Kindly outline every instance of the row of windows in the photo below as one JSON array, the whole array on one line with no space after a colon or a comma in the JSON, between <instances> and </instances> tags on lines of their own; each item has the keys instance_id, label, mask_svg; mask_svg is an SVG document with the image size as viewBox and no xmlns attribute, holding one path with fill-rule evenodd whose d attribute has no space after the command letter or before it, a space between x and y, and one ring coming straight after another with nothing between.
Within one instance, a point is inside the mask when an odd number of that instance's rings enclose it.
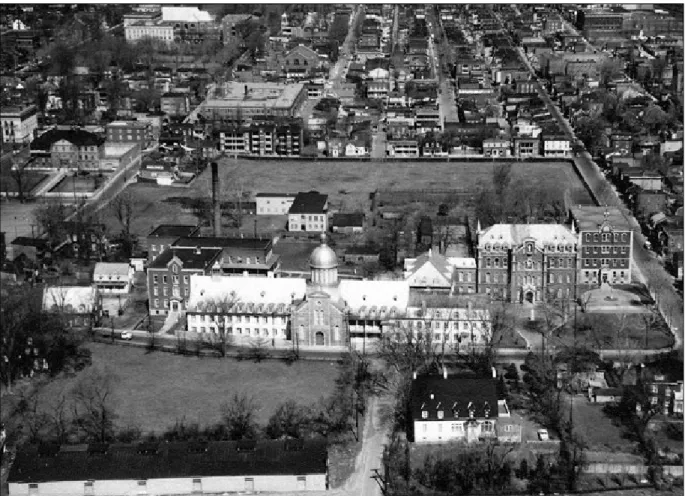
<instances>
[{"instance_id":1,"label":"row of windows","mask_svg":"<svg viewBox=\"0 0 685 496\"><path fill-rule=\"evenodd\" d=\"M601 241L606 242L610 241L617 242L628 242L628 233L601 233ZM597 243L600 239L600 233L585 233L585 241L588 242L592 241Z\"/></svg>"},{"instance_id":2,"label":"row of windows","mask_svg":"<svg viewBox=\"0 0 685 496\"><path fill-rule=\"evenodd\" d=\"M601 265L606 265L614 267L627 267L627 259L584 259L583 267L597 267Z\"/></svg>"},{"instance_id":3,"label":"row of windows","mask_svg":"<svg viewBox=\"0 0 685 496\"><path fill-rule=\"evenodd\" d=\"M266 328L255 328L254 329L237 327L235 330L235 334L256 337L286 337L285 330L281 329L280 331L274 327L270 330ZM192 332L207 333L214 333L216 332L213 327L197 326L192 326L188 329ZM231 326L225 329L227 334L234 334L234 330Z\"/></svg>"},{"instance_id":4,"label":"row of windows","mask_svg":"<svg viewBox=\"0 0 685 496\"><path fill-rule=\"evenodd\" d=\"M591 247L585 246L584 253L589 255L590 253L597 254L601 252L603 254L607 254L611 253L615 254L619 254L619 247L621 254L627 254L627 247L625 246L620 247L616 246L607 246L604 245L600 246L595 246Z\"/></svg>"},{"instance_id":5,"label":"row of windows","mask_svg":"<svg viewBox=\"0 0 685 496\"><path fill-rule=\"evenodd\" d=\"M180 276L176 275L172 275L172 280L173 284L179 284L180 280ZM168 275L162 275L162 283L167 285L168 281ZM183 283L187 285L189 282L189 275L183 275ZM159 282L159 276L155 274L153 276L153 283L156 284ZM172 267L175 268L174 272L177 272L178 267L175 265Z\"/></svg>"},{"instance_id":6,"label":"row of windows","mask_svg":"<svg viewBox=\"0 0 685 496\"><path fill-rule=\"evenodd\" d=\"M467 321L460 322L456 321L432 321L434 322L419 320L398 320L397 322L401 328L412 328L423 329L424 327L428 329L432 328L438 330L442 328L448 330L452 328L456 330L460 327L465 330L469 330L471 327L475 330L481 329L481 324L485 325L486 324L479 321L475 321L471 322Z\"/></svg>"},{"instance_id":7,"label":"row of windows","mask_svg":"<svg viewBox=\"0 0 685 496\"><path fill-rule=\"evenodd\" d=\"M181 292L179 287L174 287L171 294L175 297L180 297ZM162 296L168 296L168 287L163 285L162 290ZM158 286L153 286L153 296L159 296ZM189 296L189 288L185 286L183 293L184 296L187 297Z\"/></svg>"},{"instance_id":8,"label":"row of windows","mask_svg":"<svg viewBox=\"0 0 685 496\"><path fill-rule=\"evenodd\" d=\"M545 248L547 252L573 252L573 245L569 244L567 245L547 245ZM494 251L507 250L510 248L508 245L504 245L494 244L496 245L484 244L484 251ZM534 247L534 243L526 243L526 251L530 253L533 252Z\"/></svg>"},{"instance_id":9,"label":"row of windows","mask_svg":"<svg viewBox=\"0 0 685 496\"><path fill-rule=\"evenodd\" d=\"M481 424L481 432L494 432L494 423L491 421L483 421ZM451 432L455 433L464 432L464 423L451 423ZM438 419L444 418L444 412L438 410ZM442 432L443 428L443 424L438 422L438 432ZM422 411L422 418L428 418L428 411ZM427 431L428 423L423 423L423 431L426 432Z\"/></svg>"},{"instance_id":10,"label":"row of windows","mask_svg":"<svg viewBox=\"0 0 685 496\"><path fill-rule=\"evenodd\" d=\"M224 315L233 321L239 323L243 323L241 322L258 324L261 317L261 323L268 324L270 316L266 316L232 315ZM220 320L219 316L215 315L200 314L195 316L195 320L199 322L217 322ZM279 317L272 317L274 323L286 324L287 320L285 316ZM193 319L192 314L189 318Z\"/></svg>"}]
</instances>

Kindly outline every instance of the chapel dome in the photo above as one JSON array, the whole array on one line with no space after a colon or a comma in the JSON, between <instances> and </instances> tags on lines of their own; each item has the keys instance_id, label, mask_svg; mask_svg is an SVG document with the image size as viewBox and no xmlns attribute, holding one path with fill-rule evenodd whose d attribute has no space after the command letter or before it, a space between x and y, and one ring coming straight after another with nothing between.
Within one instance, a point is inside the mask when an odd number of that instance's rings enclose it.
<instances>
[{"instance_id":1,"label":"chapel dome","mask_svg":"<svg viewBox=\"0 0 685 496\"><path fill-rule=\"evenodd\" d=\"M321 235L321 245L314 249L310 257L310 267L313 269L329 269L336 268L338 264L336 253L326 244L326 235L325 233Z\"/></svg>"}]
</instances>

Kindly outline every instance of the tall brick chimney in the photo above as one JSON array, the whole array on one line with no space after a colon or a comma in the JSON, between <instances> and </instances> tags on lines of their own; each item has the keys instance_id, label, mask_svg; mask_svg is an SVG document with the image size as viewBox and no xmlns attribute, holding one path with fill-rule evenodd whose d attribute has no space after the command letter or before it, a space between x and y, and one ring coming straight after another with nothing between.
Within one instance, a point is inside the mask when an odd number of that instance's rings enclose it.
<instances>
[{"instance_id":1,"label":"tall brick chimney","mask_svg":"<svg viewBox=\"0 0 685 496\"><path fill-rule=\"evenodd\" d=\"M221 237L221 209L219 197L219 188L218 165L215 161L211 163L212 177L212 197L213 219L213 229L215 237Z\"/></svg>"}]
</instances>

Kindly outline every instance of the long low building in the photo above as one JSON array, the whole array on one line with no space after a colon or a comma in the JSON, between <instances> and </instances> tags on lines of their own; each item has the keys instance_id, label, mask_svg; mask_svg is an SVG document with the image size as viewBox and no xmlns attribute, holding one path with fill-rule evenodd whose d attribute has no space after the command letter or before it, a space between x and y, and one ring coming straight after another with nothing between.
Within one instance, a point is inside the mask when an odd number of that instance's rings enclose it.
<instances>
[{"instance_id":1,"label":"long low building","mask_svg":"<svg viewBox=\"0 0 685 496\"><path fill-rule=\"evenodd\" d=\"M317 440L180 442L128 444L52 445L30 445L20 449L12 466L8 479L10 496L48 495L59 496L87 495L94 496L111 496L129 494L144 494L148 496L176 494L204 494L309 491L327 490L327 469L328 461L326 440Z\"/></svg>"}]
</instances>

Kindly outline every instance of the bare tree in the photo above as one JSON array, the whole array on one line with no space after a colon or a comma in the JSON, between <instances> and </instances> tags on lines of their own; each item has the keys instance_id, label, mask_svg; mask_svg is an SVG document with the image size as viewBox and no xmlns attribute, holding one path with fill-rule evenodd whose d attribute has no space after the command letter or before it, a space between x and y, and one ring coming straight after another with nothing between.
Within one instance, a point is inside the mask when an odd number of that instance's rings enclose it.
<instances>
[{"instance_id":1,"label":"bare tree","mask_svg":"<svg viewBox=\"0 0 685 496\"><path fill-rule=\"evenodd\" d=\"M252 397L244 393L235 393L228 401L222 404L221 409L221 415L224 423L228 431L229 438L232 440L251 439L256 437L258 429L256 419L257 413L260 407L256 400Z\"/></svg>"},{"instance_id":2,"label":"bare tree","mask_svg":"<svg viewBox=\"0 0 685 496\"><path fill-rule=\"evenodd\" d=\"M52 430L54 436L59 443L63 443L67 442L68 436L71 429L71 423L68 414L68 397L63 392L53 407L48 415Z\"/></svg>"},{"instance_id":3,"label":"bare tree","mask_svg":"<svg viewBox=\"0 0 685 496\"><path fill-rule=\"evenodd\" d=\"M113 214L122 226L123 231L126 237L130 238L132 225L138 214L136 202L136 198L130 190L125 190L110 201L109 208Z\"/></svg>"},{"instance_id":4,"label":"bare tree","mask_svg":"<svg viewBox=\"0 0 685 496\"><path fill-rule=\"evenodd\" d=\"M74 402L73 406L75 427L84 433L87 438L101 443L108 442L114 436L114 422L117 417L113 395L118 377L105 368L97 368L83 375L77 384L73 392Z\"/></svg>"},{"instance_id":5,"label":"bare tree","mask_svg":"<svg viewBox=\"0 0 685 496\"><path fill-rule=\"evenodd\" d=\"M49 424L50 420L47 414L42 410L38 394L34 392L27 397L22 391L22 397L19 404L19 410L24 424L28 430L30 442L36 443L45 437L45 431Z\"/></svg>"},{"instance_id":6,"label":"bare tree","mask_svg":"<svg viewBox=\"0 0 685 496\"><path fill-rule=\"evenodd\" d=\"M10 170L10 174L15 183L17 187L17 191L18 197L21 203L24 203L24 190L26 187L28 172L26 165L22 165L17 163L14 156L12 159L12 166Z\"/></svg>"}]
</instances>

